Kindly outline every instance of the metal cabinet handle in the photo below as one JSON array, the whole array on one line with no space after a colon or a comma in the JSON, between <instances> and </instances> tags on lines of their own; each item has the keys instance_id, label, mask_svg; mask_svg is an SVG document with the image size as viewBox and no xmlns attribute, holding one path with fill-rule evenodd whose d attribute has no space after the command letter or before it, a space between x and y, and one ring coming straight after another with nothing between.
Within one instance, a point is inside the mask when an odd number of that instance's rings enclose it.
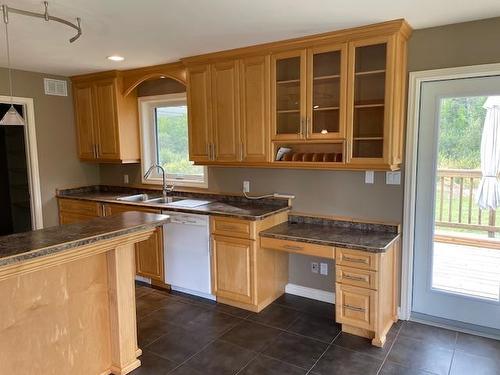
<instances>
[{"instance_id":1,"label":"metal cabinet handle","mask_svg":"<svg viewBox=\"0 0 500 375\"><path fill-rule=\"evenodd\" d=\"M361 308L359 307L353 306L346 304L345 304L342 306L346 309L347 309L358 312L365 312L366 310L365 308Z\"/></svg>"},{"instance_id":2,"label":"metal cabinet handle","mask_svg":"<svg viewBox=\"0 0 500 375\"><path fill-rule=\"evenodd\" d=\"M100 156L100 145L98 144L96 144L96 153L98 159Z\"/></svg>"},{"instance_id":3,"label":"metal cabinet handle","mask_svg":"<svg viewBox=\"0 0 500 375\"><path fill-rule=\"evenodd\" d=\"M311 126L311 118L309 117L307 117L307 124L306 131L307 135L311 129L312 130ZM311 131L311 133L313 132Z\"/></svg>"},{"instance_id":4,"label":"metal cabinet handle","mask_svg":"<svg viewBox=\"0 0 500 375\"><path fill-rule=\"evenodd\" d=\"M366 279L365 278L353 276L344 274L343 277L345 279L351 280L355 281L366 282Z\"/></svg>"},{"instance_id":5,"label":"metal cabinet handle","mask_svg":"<svg viewBox=\"0 0 500 375\"><path fill-rule=\"evenodd\" d=\"M290 250L303 250L303 247L302 246L288 245L283 245L283 248Z\"/></svg>"},{"instance_id":6,"label":"metal cabinet handle","mask_svg":"<svg viewBox=\"0 0 500 375\"><path fill-rule=\"evenodd\" d=\"M238 160L243 161L243 142L240 142L240 159Z\"/></svg>"},{"instance_id":7,"label":"metal cabinet handle","mask_svg":"<svg viewBox=\"0 0 500 375\"><path fill-rule=\"evenodd\" d=\"M225 230L237 230L237 227L228 225L223 225L218 227L220 228L218 229Z\"/></svg>"},{"instance_id":8,"label":"metal cabinet handle","mask_svg":"<svg viewBox=\"0 0 500 375\"><path fill-rule=\"evenodd\" d=\"M298 133L299 135L303 135L303 132L305 120L304 118L301 118L300 123L300 128Z\"/></svg>"},{"instance_id":9,"label":"metal cabinet handle","mask_svg":"<svg viewBox=\"0 0 500 375\"><path fill-rule=\"evenodd\" d=\"M216 160L216 144L212 144L212 150L213 156L212 160Z\"/></svg>"},{"instance_id":10,"label":"metal cabinet handle","mask_svg":"<svg viewBox=\"0 0 500 375\"><path fill-rule=\"evenodd\" d=\"M343 256L343 260L354 263L361 263L365 264L368 263L366 259L354 258L349 257L345 256Z\"/></svg>"}]
</instances>

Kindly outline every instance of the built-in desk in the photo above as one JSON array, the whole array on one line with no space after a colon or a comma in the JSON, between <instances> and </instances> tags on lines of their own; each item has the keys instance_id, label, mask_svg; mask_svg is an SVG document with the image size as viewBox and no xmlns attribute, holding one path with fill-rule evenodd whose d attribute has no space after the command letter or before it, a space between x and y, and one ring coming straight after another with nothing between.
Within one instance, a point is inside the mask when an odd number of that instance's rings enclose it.
<instances>
[{"instance_id":1,"label":"built-in desk","mask_svg":"<svg viewBox=\"0 0 500 375\"><path fill-rule=\"evenodd\" d=\"M341 220L290 215L289 220L260 232L260 245L262 249L320 257L336 260L336 321L342 324L342 331L372 339L372 345L383 347L386 340L386 336L393 323L397 321L397 298L399 287L398 270L400 239L399 226L395 225L363 223Z\"/></svg>"}]
</instances>

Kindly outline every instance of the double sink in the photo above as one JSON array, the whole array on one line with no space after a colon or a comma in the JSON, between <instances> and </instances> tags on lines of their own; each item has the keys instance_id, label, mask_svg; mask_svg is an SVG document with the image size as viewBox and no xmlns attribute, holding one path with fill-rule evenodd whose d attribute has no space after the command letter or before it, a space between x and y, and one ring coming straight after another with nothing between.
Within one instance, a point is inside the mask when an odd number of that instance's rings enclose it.
<instances>
[{"instance_id":1,"label":"double sink","mask_svg":"<svg viewBox=\"0 0 500 375\"><path fill-rule=\"evenodd\" d=\"M162 205L169 206L173 206L186 207L191 208L207 204L212 202L210 201L198 199L190 199L183 197L176 196L158 197L152 197L147 194L133 194L135 195L124 196L116 198L117 201L142 203Z\"/></svg>"}]
</instances>

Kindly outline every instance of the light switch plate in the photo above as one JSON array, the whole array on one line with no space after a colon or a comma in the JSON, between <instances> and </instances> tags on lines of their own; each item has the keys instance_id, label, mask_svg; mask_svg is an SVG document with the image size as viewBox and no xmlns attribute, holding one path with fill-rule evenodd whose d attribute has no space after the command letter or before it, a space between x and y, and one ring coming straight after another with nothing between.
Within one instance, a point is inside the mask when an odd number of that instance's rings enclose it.
<instances>
[{"instance_id":1,"label":"light switch plate","mask_svg":"<svg viewBox=\"0 0 500 375\"><path fill-rule=\"evenodd\" d=\"M374 182L374 171L365 171L365 183L368 184L373 184Z\"/></svg>"},{"instance_id":2,"label":"light switch plate","mask_svg":"<svg viewBox=\"0 0 500 375\"><path fill-rule=\"evenodd\" d=\"M243 192L247 193L250 192L250 181L243 181Z\"/></svg>"},{"instance_id":3,"label":"light switch plate","mask_svg":"<svg viewBox=\"0 0 500 375\"><path fill-rule=\"evenodd\" d=\"M399 171L396 171L392 172L386 172L386 184L391 185L400 185L401 183L401 172Z\"/></svg>"},{"instance_id":4,"label":"light switch plate","mask_svg":"<svg viewBox=\"0 0 500 375\"><path fill-rule=\"evenodd\" d=\"M316 262L311 262L311 271L312 273L316 273L316 275L319 271L319 264Z\"/></svg>"},{"instance_id":5,"label":"light switch plate","mask_svg":"<svg viewBox=\"0 0 500 375\"><path fill-rule=\"evenodd\" d=\"M323 275L328 275L328 264L326 263L320 263L320 274Z\"/></svg>"},{"instance_id":6,"label":"light switch plate","mask_svg":"<svg viewBox=\"0 0 500 375\"><path fill-rule=\"evenodd\" d=\"M123 177L123 183L125 184L129 184L129 176L128 174L124 174Z\"/></svg>"}]
</instances>

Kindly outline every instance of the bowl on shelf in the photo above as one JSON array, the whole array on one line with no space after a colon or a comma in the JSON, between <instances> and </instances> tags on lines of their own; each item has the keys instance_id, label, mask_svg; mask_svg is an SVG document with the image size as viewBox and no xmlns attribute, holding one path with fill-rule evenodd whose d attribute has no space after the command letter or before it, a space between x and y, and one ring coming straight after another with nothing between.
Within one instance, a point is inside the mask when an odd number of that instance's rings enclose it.
<instances>
[{"instance_id":1,"label":"bowl on shelf","mask_svg":"<svg viewBox=\"0 0 500 375\"><path fill-rule=\"evenodd\" d=\"M302 159L302 161L307 162L311 162L313 159L313 155L315 154L311 153L304 153Z\"/></svg>"},{"instance_id":2,"label":"bowl on shelf","mask_svg":"<svg viewBox=\"0 0 500 375\"><path fill-rule=\"evenodd\" d=\"M290 153L287 153L283 156L281 160L284 161L292 161L295 154L292 152L288 152Z\"/></svg>"},{"instance_id":3,"label":"bowl on shelf","mask_svg":"<svg viewBox=\"0 0 500 375\"><path fill-rule=\"evenodd\" d=\"M301 153L294 153L292 157L292 161L302 161L303 155L305 154Z\"/></svg>"},{"instance_id":4,"label":"bowl on shelf","mask_svg":"<svg viewBox=\"0 0 500 375\"><path fill-rule=\"evenodd\" d=\"M315 162L322 162L324 157L324 153L314 153L312 157L312 161Z\"/></svg>"}]
</instances>

